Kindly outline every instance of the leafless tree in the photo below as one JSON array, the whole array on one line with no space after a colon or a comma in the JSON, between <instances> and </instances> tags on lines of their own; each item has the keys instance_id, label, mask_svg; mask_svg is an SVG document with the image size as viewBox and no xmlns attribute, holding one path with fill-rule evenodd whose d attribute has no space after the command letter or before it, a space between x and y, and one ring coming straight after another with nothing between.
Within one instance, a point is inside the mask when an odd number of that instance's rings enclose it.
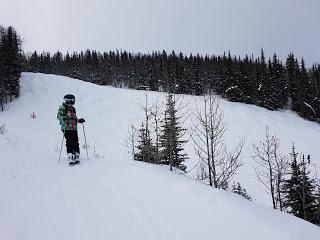
<instances>
[{"instance_id":1,"label":"leafless tree","mask_svg":"<svg viewBox=\"0 0 320 240\"><path fill-rule=\"evenodd\" d=\"M197 171L198 171L197 174L197 179L200 180L204 181L208 179L209 179L207 168L207 164L203 161L201 161L203 160L199 161Z\"/></svg>"},{"instance_id":2,"label":"leafless tree","mask_svg":"<svg viewBox=\"0 0 320 240\"><path fill-rule=\"evenodd\" d=\"M132 123L130 127L128 130L127 136L126 139L126 146L128 147L130 155L131 155L133 159L134 158L135 152L135 144L137 140L137 130L134 126Z\"/></svg>"},{"instance_id":3,"label":"leafless tree","mask_svg":"<svg viewBox=\"0 0 320 240\"><path fill-rule=\"evenodd\" d=\"M288 161L288 157L280 154L280 143L279 139L275 136L274 136L276 140L273 142L275 143L274 148L274 154L275 165L274 169L275 173L275 178L276 176L275 182L276 190L275 188L276 196L276 202L277 206L281 211L285 211L284 200L282 194L282 187L284 180L285 177L288 173L289 162Z\"/></svg>"},{"instance_id":4,"label":"leafless tree","mask_svg":"<svg viewBox=\"0 0 320 240\"><path fill-rule=\"evenodd\" d=\"M259 145L252 143L253 155L254 159L257 164L256 172L259 182L264 186L266 190L271 196L274 209L279 209L282 211L284 210L281 187L284 180L284 176L286 175L288 167L288 161L287 157L282 155L279 150L280 146L280 141L275 135L271 136L269 132L269 128L266 127L265 139L259 143Z\"/></svg>"},{"instance_id":5,"label":"leafless tree","mask_svg":"<svg viewBox=\"0 0 320 240\"><path fill-rule=\"evenodd\" d=\"M217 188L227 188L230 181L241 165L240 157L244 143L242 139L233 151L229 151L224 141L224 136L227 129L227 124L226 122L218 100L211 92L203 97L203 101L202 107L197 106L196 121L193 133L191 137L193 141L196 154L197 154L201 163L199 165L202 170L200 170L201 177L207 176L210 186L213 186ZM205 163L206 168L202 168ZM206 173L202 172L205 170Z\"/></svg>"},{"instance_id":6,"label":"leafless tree","mask_svg":"<svg viewBox=\"0 0 320 240\"><path fill-rule=\"evenodd\" d=\"M160 161L160 132L161 122L163 114L163 104L159 102L159 99L157 99L157 101L153 104L151 108L152 124L155 136L155 142L156 154L155 159L156 157L156 162L159 163Z\"/></svg>"}]
</instances>

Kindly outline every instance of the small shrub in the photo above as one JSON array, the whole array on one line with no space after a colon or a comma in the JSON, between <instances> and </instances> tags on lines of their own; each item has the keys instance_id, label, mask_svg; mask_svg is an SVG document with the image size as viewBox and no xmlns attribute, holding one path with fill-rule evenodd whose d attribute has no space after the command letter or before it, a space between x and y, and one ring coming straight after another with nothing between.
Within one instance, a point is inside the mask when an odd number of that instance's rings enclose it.
<instances>
[{"instance_id":1,"label":"small shrub","mask_svg":"<svg viewBox=\"0 0 320 240\"><path fill-rule=\"evenodd\" d=\"M6 131L5 124L0 124L0 134L2 134L6 133Z\"/></svg>"}]
</instances>

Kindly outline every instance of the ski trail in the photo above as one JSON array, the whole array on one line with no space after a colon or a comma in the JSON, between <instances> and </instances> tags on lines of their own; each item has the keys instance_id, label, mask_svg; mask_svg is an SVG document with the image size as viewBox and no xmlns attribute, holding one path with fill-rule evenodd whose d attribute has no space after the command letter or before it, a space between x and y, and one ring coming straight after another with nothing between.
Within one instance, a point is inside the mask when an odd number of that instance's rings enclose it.
<instances>
[{"instance_id":1,"label":"ski trail","mask_svg":"<svg viewBox=\"0 0 320 240\"><path fill-rule=\"evenodd\" d=\"M112 184L108 184L106 187L108 192L112 192L118 199L127 210L130 214L132 218L139 222L140 226L143 226L150 229L152 229L153 234L152 239L159 239L166 239L171 240L176 239L168 232L160 221L157 221L155 217L153 217L138 199L134 195L130 190L124 188L119 184L114 181L113 180ZM149 226L144 226L147 222Z\"/></svg>"},{"instance_id":2,"label":"ski trail","mask_svg":"<svg viewBox=\"0 0 320 240\"><path fill-rule=\"evenodd\" d=\"M0 113L1 121L5 121L8 132L4 135L0 135L0 240L92 240L103 240L107 239L122 240L164 240L197 239L210 240L215 239L233 240L238 239L259 240L318 240L320 233L319 228L297 218L265 208L223 191L214 190L201 183L177 174L171 173L165 167L150 165L129 160L126 148L123 143L130 124L138 114L136 104L145 98L144 92L98 86L68 78L51 75L24 73L21 80L21 98L9 104L7 111ZM319 145L318 137L320 128L310 123L306 123L289 113L273 113L250 106L221 102L237 123L232 132L249 133L248 141L257 138L259 130L256 121L263 125L269 118L283 136L290 135L297 125L302 139L307 139L301 132L313 140L300 145L311 152ZM64 144L60 165L58 161L62 134L55 115L62 97L67 93L74 93L76 97L77 111L80 117L86 118L86 130L89 146L89 158L87 162L85 149L81 148L81 164L73 167L68 166ZM241 172L245 184L251 184L247 178L251 166L248 162L248 167ZM150 101L165 95L150 92ZM84 143L82 129L79 129L80 146ZM38 118L31 120L30 115L34 110ZM98 153L99 158L94 158L94 153Z\"/></svg>"}]
</instances>

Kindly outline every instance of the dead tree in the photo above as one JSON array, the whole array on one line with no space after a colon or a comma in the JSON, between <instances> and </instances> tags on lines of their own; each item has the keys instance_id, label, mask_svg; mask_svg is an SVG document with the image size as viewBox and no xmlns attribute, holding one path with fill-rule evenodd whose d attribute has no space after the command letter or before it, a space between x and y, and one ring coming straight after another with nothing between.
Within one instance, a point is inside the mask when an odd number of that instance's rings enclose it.
<instances>
[{"instance_id":1,"label":"dead tree","mask_svg":"<svg viewBox=\"0 0 320 240\"><path fill-rule=\"evenodd\" d=\"M161 123L163 112L163 106L158 100L160 99L157 99L156 103L151 107L151 111L152 121L153 124L152 125L154 131L155 139L155 147L156 153L155 158L156 163L159 163L160 161L160 131Z\"/></svg>"},{"instance_id":2,"label":"dead tree","mask_svg":"<svg viewBox=\"0 0 320 240\"><path fill-rule=\"evenodd\" d=\"M285 211L284 201L283 192L282 188L283 188L284 181L285 177L288 173L288 169L289 165L288 161L288 157L280 154L280 149L279 151L280 145L280 140L275 136L274 135L275 140L274 141L274 151L273 155L275 163L274 169L275 173L275 182L276 190L275 188L276 196L276 202L277 208L281 211Z\"/></svg>"},{"instance_id":3,"label":"dead tree","mask_svg":"<svg viewBox=\"0 0 320 240\"><path fill-rule=\"evenodd\" d=\"M133 159L136 151L135 150L135 146L137 139L137 130L132 123L130 127L128 130L126 141L126 146L127 146L129 150L129 153Z\"/></svg>"},{"instance_id":4,"label":"dead tree","mask_svg":"<svg viewBox=\"0 0 320 240\"><path fill-rule=\"evenodd\" d=\"M280 209L282 212L284 209L283 205L282 192L281 188L284 181L284 177L287 172L288 166L288 161L286 156L281 155L279 150L280 144L280 140L275 136L277 135L272 136L270 135L268 126L266 128L265 138L262 142L261 140L259 145L252 144L253 154L253 158L257 164L256 173L259 181L265 188L267 192L271 197L274 210L275 209Z\"/></svg>"},{"instance_id":5,"label":"dead tree","mask_svg":"<svg viewBox=\"0 0 320 240\"><path fill-rule=\"evenodd\" d=\"M209 95L204 96L202 107L197 107L196 123L194 125L194 129L192 137L196 154L198 155L200 162L200 167L202 166L202 171L206 170L206 173L201 173L201 176L208 176L209 184L217 188L227 188L230 181L241 165L240 157L244 142L242 141L237 145L234 151L228 151L226 144L224 142L224 135L227 128L227 124L224 119L224 115L220 107L218 99L210 93ZM204 163L207 168L203 168Z\"/></svg>"}]
</instances>

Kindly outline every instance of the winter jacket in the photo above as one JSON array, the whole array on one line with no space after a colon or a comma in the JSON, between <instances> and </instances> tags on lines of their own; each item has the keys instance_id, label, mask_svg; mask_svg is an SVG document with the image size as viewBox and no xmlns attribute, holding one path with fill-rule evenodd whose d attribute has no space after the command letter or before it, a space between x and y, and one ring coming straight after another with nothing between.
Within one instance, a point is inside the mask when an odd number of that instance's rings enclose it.
<instances>
[{"instance_id":1,"label":"winter jacket","mask_svg":"<svg viewBox=\"0 0 320 240\"><path fill-rule=\"evenodd\" d=\"M76 111L74 107L73 106L69 106L65 104L63 104L59 107L58 111L57 118L59 121L61 126L61 130L77 130L77 127L78 119L76 115Z\"/></svg>"}]
</instances>

